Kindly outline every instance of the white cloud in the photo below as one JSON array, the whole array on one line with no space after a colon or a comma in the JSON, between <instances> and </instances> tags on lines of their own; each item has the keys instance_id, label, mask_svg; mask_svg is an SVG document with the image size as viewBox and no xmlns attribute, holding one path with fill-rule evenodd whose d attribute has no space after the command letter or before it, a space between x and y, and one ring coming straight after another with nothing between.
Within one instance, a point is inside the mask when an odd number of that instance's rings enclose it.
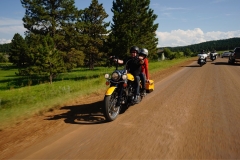
<instances>
[{"instance_id":1,"label":"white cloud","mask_svg":"<svg viewBox=\"0 0 240 160\"><path fill-rule=\"evenodd\" d=\"M13 37L15 33L19 33L20 35L24 36L24 32L27 30L23 27L23 23L22 20L13 19L0 17L0 33L1 37L0 40L0 44L9 43L11 42L11 40ZM7 37L9 38L6 38Z\"/></svg>"},{"instance_id":2,"label":"white cloud","mask_svg":"<svg viewBox=\"0 0 240 160\"><path fill-rule=\"evenodd\" d=\"M1 34L0 40L0 44L9 43L10 43L13 37L16 33L18 33L24 37L24 32L27 30L22 26L1 26L0 24L0 36ZM9 37L7 38L2 38L4 37Z\"/></svg>"},{"instance_id":3,"label":"white cloud","mask_svg":"<svg viewBox=\"0 0 240 160\"><path fill-rule=\"evenodd\" d=\"M0 39L0 44L10 43L12 41L10 40L4 39Z\"/></svg>"},{"instance_id":4,"label":"white cloud","mask_svg":"<svg viewBox=\"0 0 240 160\"><path fill-rule=\"evenodd\" d=\"M12 19L8 18L0 17L0 26L15 25L22 25L23 23L23 21L18 19Z\"/></svg>"},{"instance_id":5,"label":"white cloud","mask_svg":"<svg viewBox=\"0 0 240 160\"><path fill-rule=\"evenodd\" d=\"M240 37L240 30L238 30L236 31L221 32L219 31L207 32L205 35L207 41L211 40L226 39L236 37Z\"/></svg>"},{"instance_id":6,"label":"white cloud","mask_svg":"<svg viewBox=\"0 0 240 160\"><path fill-rule=\"evenodd\" d=\"M203 42L214 40L226 39L236 37L240 37L240 30L235 31L223 32L218 31L208 32L204 33L200 28L196 28L192 30L183 30L177 29L179 30L173 30L170 32L156 32L158 40L158 47L169 47L184 46L193 44L197 44Z\"/></svg>"},{"instance_id":7,"label":"white cloud","mask_svg":"<svg viewBox=\"0 0 240 160\"><path fill-rule=\"evenodd\" d=\"M18 33L22 35L26 30L22 25L18 26L17 25L15 26L0 26L0 34L10 34L15 35L13 34Z\"/></svg>"}]
</instances>

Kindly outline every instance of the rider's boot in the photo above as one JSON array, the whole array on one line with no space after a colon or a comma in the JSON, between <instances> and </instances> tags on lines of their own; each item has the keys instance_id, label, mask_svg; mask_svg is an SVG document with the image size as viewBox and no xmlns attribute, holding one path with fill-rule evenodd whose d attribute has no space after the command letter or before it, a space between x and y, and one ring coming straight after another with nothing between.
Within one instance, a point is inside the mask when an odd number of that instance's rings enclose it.
<instances>
[{"instance_id":1,"label":"rider's boot","mask_svg":"<svg viewBox=\"0 0 240 160\"><path fill-rule=\"evenodd\" d=\"M138 99L140 99L139 95L135 95L137 96L134 96L133 103L137 104L137 102L138 104L140 100Z\"/></svg>"},{"instance_id":2,"label":"rider's boot","mask_svg":"<svg viewBox=\"0 0 240 160\"><path fill-rule=\"evenodd\" d=\"M141 92L141 96L146 96L146 89L142 89Z\"/></svg>"}]
</instances>

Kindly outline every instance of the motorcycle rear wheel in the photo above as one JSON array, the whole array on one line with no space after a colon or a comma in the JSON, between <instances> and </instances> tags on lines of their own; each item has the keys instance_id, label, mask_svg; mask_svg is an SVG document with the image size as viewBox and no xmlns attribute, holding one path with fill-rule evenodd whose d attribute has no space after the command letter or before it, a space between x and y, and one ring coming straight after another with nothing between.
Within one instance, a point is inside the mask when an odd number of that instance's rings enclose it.
<instances>
[{"instance_id":1,"label":"motorcycle rear wheel","mask_svg":"<svg viewBox=\"0 0 240 160\"><path fill-rule=\"evenodd\" d=\"M106 119L106 121L110 122L111 121L115 120L116 119L120 112L120 108L121 108L120 106L116 106L117 101L117 97L116 94L113 93L112 95L105 95L104 100L104 115Z\"/></svg>"}]
</instances>

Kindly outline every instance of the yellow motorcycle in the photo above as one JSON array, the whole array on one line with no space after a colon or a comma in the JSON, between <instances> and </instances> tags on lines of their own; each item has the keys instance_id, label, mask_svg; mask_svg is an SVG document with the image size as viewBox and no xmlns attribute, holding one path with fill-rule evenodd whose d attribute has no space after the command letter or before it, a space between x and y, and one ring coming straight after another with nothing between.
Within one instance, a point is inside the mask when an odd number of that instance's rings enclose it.
<instances>
[{"instance_id":1,"label":"yellow motorcycle","mask_svg":"<svg viewBox=\"0 0 240 160\"><path fill-rule=\"evenodd\" d=\"M103 112L106 119L106 121L111 121L115 120L120 113L121 111L125 111L128 107L135 104L133 101L134 97L134 85L135 85L134 81L134 77L132 74L128 73L126 68L128 61L125 65L123 69L118 69L118 65L117 63L116 68L111 75L109 74L105 74L106 84L110 86L107 90L104 97L104 105ZM151 84L149 83L146 84L147 90L148 93L152 91L153 91L154 87L153 82L151 79ZM142 94L139 98L139 102L141 101L144 96Z\"/></svg>"}]
</instances>

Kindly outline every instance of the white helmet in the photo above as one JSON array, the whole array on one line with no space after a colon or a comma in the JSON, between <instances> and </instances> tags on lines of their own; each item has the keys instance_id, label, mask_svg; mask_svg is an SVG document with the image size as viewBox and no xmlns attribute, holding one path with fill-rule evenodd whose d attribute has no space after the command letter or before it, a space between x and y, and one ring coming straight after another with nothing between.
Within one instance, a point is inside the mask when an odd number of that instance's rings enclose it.
<instances>
[{"instance_id":1,"label":"white helmet","mask_svg":"<svg viewBox=\"0 0 240 160\"><path fill-rule=\"evenodd\" d=\"M140 48L139 55L144 55L146 58L148 55L148 50L146 48L142 48L141 50Z\"/></svg>"}]
</instances>

